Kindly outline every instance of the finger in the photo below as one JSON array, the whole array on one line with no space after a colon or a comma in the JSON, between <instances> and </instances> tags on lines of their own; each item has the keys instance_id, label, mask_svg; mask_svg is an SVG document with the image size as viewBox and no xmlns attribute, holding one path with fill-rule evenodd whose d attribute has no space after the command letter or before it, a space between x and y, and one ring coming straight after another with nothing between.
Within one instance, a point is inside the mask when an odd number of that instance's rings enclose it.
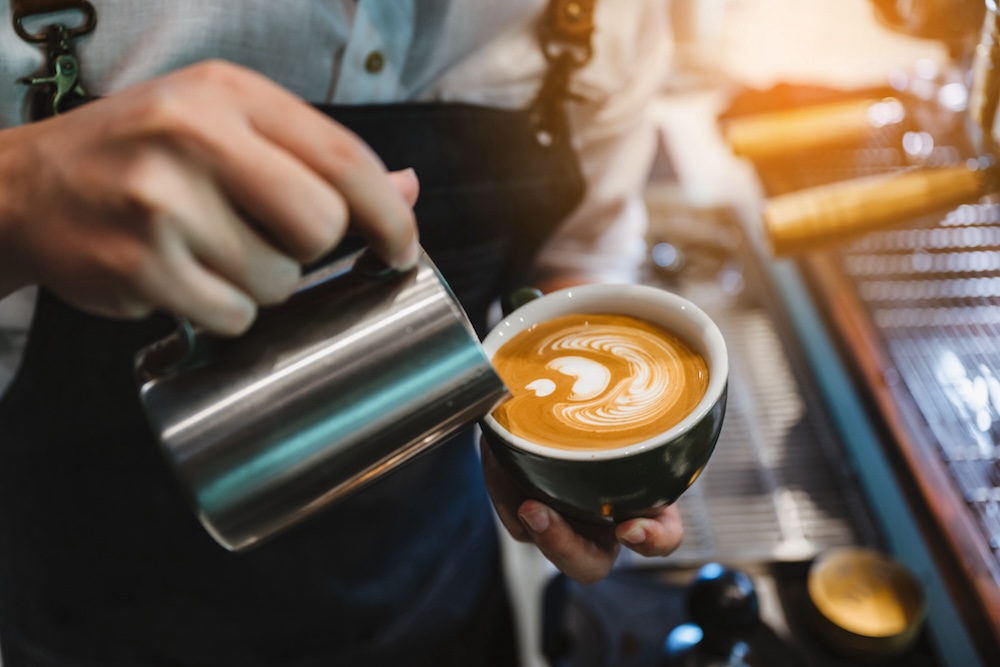
<instances>
[{"instance_id":1,"label":"finger","mask_svg":"<svg viewBox=\"0 0 1000 667\"><path fill-rule=\"evenodd\" d=\"M494 501L494 506L501 522L513 539L522 542L533 542L533 537L519 517L508 509L506 505Z\"/></svg>"},{"instance_id":2,"label":"finger","mask_svg":"<svg viewBox=\"0 0 1000 667\"><path fill-rule=\"evenodd\" d=\"M240 335L249 327L256 315L256 304L249 296L208 269L195 259L185 241L178 235L167 234L159 240L158 251L138 279L138 287L152 305L187 319L193 324L213 333L226 336Z\"/></svg>"},{"instance_id":3,"label":"finger","mask_svg":"<svg viewBox=\"0 0 1000 667\"><path fill-rule=\"evenodd\" d=\"M523 503L518 510L518 516L539 549L557 568L568 576L582 583L593 583L605 577L611 570L618 552L618 544L613 542L600 544L579 534L557 513L537 501L529 500Z\"/></svg>"},{"instance_id":4,"label":"finger","mask_svg":"<svg viewBox=\"0 0 1000 667\"><path fill-rule=\"evenodd\" d=\"M284 91L281 95L257 96L258 104L252 105L250 119L255 130L290 153L343 194L359 232L366 238L375 252L390 265L399 268L408 268L416 262L419 252L415 219L411 208L386 175L385 167L371 149L351 132Z\"/></svg>"},{"instance_id":5,"label":"finger","mask_svg":"<svg viewBox=\"0 0 1000 667\"><path fill-rule=\"evenodd\" d=\"M195 248L197 256L210 268L246 292L260 305L271 305L282 302L288 298L299 284L302 273L300 264L288 256L279 252L242 220L237 220L230 229L238 252L220 253L215 251L216 245L205 248Z\"/></svg>"},{"instance_id":6,"label":"finger","mask_svg":"<svg viewBox=\"0 0 1000 667\"><path fill-rule=\"evenodd\" d=\"M673 552L681 545L684 535L683 521L677 506L671 505L662 509L655 517L634 519L622 522L616 526L615 535L624 545L642 555L647 556L666 556Z\"/></svg>"},{"instance_id":7,"label":"finger","mask_svg":"<svg viewBox=\"0 0 1000 667\"><path fill-rule=\"evenodd\" d=\"M416 204L419 194L420 184L415 172L411 167L403 170L389 172L388 176L393 185L402 196L405 202L411 207Z\"/></svg>"},{"instance_id":8,"label":"finger","mask_svg":"<svg viewBox=\"0 0 1000 667\"><path fill-rule=\"evenodd\" d=\"M245 332L253 322L257 313L256 305L250 297L237 289L230 283L219 278L193 261L189 268L183 274L183 280L187 287L173 291L159 304L162 308L187 319L193 324L209 332L223 336L237 336Z\"/></svg>"},{"instance_id":9,"label":"finger","mask_svg":"<svg viewBox=\"0 0 1000 667\"><path fill-rule=\"evenodd\" d=\"M217 276L232 283L259 304L268 305L280 302L289 296L296 287L301 276L300 265L263 238L256 230L234 211L228 201L218 190L207 173L189 170L182 172L190 181L185 196L173 198L173 215L194 256Z\"/></svg>"},{"instance_id":10,"label":"finger","mask_svg":"<svg viewBox=\"0 0 1000 667\"><path fill-rule=\"evenodd\" d=\"M228 136L219 137L212 167L225 193L256 225L258 232L264 234L270 243L304 263L314 260L332 250L343 237L347 229L350 216L347 202L342 194L294 156L246 128L233 127L228 130Z\"/></svg>"},{"instance_id":11,"label":"finger","mask_svg":"<svg viewBox=\"0 0 1000 667\"><path fill-rule=\"evenodd\" d=\"M50 287L52 291L66 301L86 312L108 318L132 320L143 319L152 313L154 308L147 297L131 285L125 286L117 282L103 285L97 298L86 290L77 289L83 281L66 286L61 285Z\"/></svg>"}]
</instances>

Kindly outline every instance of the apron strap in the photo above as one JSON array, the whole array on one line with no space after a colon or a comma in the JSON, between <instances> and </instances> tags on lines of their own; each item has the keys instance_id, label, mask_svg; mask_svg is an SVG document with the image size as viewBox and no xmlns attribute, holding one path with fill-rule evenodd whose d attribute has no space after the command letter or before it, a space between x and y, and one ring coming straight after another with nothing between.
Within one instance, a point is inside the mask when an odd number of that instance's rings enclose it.
<instances>
[{"instance_id":1,"label":"apron strap","mask_svg":"<svg viewBox=\"0 0 1000 667\"><path fill-rule=\"evenodd\" d=\"M547 11L547 21L542 34L542 42L547 56L551 58L559 57L565 52L570 51L577 66L581 66L590 60L592 53L591 39L594 29L593 16L596 0L550 0Z\"/></svg>"},{"instance_id":2,"label":"apron strap","mask_svg":"<svg viewBox=\"0 0 1000 667\"><path fill-rule=\"evenodd\" d=\"M596 0L550 0L540 37L542 48L549 65L538 94L532 106L533 111L532 118L535 140L541 147L548 147L558 142L568 130L566 123L565 104L570 97L569 83L572 72L588 63L592 55L593 14Z\"/></svg>"}]
</instances>

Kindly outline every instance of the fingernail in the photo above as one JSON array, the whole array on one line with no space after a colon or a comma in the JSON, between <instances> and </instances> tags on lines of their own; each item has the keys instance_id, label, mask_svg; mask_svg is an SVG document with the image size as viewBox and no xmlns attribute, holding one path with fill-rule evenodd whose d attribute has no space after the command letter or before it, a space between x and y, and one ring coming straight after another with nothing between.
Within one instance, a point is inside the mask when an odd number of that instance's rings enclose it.
<instances>
[{"instance_id":1,"label":"fingernail","mask_svg":"<svg viewBox=\"0 0 1000 667\"><path fill-rule=\"evenodd\" d=\"M406 250L397 262L395 262L393 268L402 271L407 271L416 266L422 252L422 248L417 240L414 240Z\"/></svg>"},{"instance_id":2,"label":"fingernail","mask_svg":"<svg viewBox=\"0 0 1000 667\"><path fill-rule=\"evenodd\" d=\"M256 309L251 302L247 302L250 304L246 309L237 309L227 313L220 312L220 316L214 326L208 324L204 325L211 331L225 337L235 337L244 334L254 322L256 315Z\"/></svg>"},{"instance_id":3,"label":"fingernail","mask_svg":"<svg viewBox=\"0 0 1000 667\"><path fill-rule=\"evenodd\" d=\"M415 170L411 167L400 170L398 173L402 176L406 178L414 184L418 184L419 182Z\"/></svg>"},{"instance_id":4,"label":"fingernail","mask_svg":"<svg viewBox=\"0 0 1000 667\"><path fill-rule=\"evenodd\" d=\"M621 536L620 540L636 545L640 544L646 540L646 531L639 525L635 525Z\"/></svg>"},{"instance_id":5,"label":"fingernail","mask_svg":"<svg viewBox=\"0 0 1000 667\"><path fill-rule=\"evenodd\" d=\"M258 289L258 300L261 305L271 305L283 302L295 291L301 278L301 265L289 258L281 257L272 262L267 273L262 271L261 285Z\"/></svg>"},{"instance_id":6,"label":"fingernail","mask_svg":"<svg viewBox=\"0 0 1000 667\"><path fill-rule=\"evenodd\" d=\"M414 207L419 197L420 191L420 183L415 171L411 168L407 168L390 174L395 188L398 190L406 205L410 208Z\"/></svg>"},{"instance_id":7,"label":"fingernail","mask_svg":"<svg viewBox=\"0 0 1000 667\"><path fill-rule=\"evenodd\" d=\"M549 513L545 508L541 508L520 514L519 516L523 523L527 526L529 530L536 534L545 532L550 527L550 518Z\"/></svg>"}]
</instances>

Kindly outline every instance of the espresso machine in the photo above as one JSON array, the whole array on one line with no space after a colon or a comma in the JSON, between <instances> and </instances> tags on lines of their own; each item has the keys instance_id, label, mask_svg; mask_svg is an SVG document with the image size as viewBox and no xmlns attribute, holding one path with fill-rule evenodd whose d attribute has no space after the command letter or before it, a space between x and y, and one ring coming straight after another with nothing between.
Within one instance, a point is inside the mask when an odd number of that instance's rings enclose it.
<instances>
[{"instance_id":1,"label":"espresso machine","mask_svg":"<svg viewBox=\"0 0 1000 667\"><path fill-rule=\"evenodd\" d=\"M801 84L737 91L718 118L719 133L735 157L749 164L762 192L758 214L747 220L687 219L684 248L673 240L651 262L655 279L680 290L703 274L712 274L716 292L694 285L733 348L735 400L718 445L719 455L682 503L687 542L665 571L620 571L601 584L583 588L558 577L545 592L544 651L553 667L767 665L838 666L858 663L881 667L1000 666L1000 182L995 116L1000 98L1000 18L993 0L869 0L870 8L882 26L914 38L944 44L948 62L930 78L901 77L900 80L849 90ZM902 564L919 579L925 599L920 634L904 652L852 653L856 637L837 631L822 635L813 618L811 572L846 542L874 547ZM746 518L757 498L755 483L780 504L809 492L815 515L798 525L799 543L783 535L772 554L749 549L754 530L759 536L771 529L762 519ZM750 456L744 442L771 437L752 481L734 460ZM728 507L714 533L691 509L702 494L712 509ZM699 563L704 531L731 560ZM775 427L793 402L801 401L807 408ZM743 549L724 550L724 539L744 540ZM789 458L765 470L767 457ZM829 466L809 457L823 449ZM782 388L786 367L796 380Z\"/></svg>"},{"instance_id":2,"label":"espresso machine","mask_svg":"<svg viewBox=\"0 0 1000 667\"><path fill-rule=\"evenodd\" d=\"M995 121L1000 90L1000 20L995 2L979 0L872 0L878 19L892 30L945 43L951 60L945 75L919 90L884 90L884 99L873 98L874 91L855 100L850 96L832 103L728 120L724 129L734 152L755 161L796 163L807 152L844 150L883 129L900 131L901 160L897 170L859 167L858 177L838 177L832 184L784 186L770 196L762 213L766 241L773 256L785 256L808 252L921 216L941 213L999 191L1000 187ZM965 144L961 153L932 157L934 135L943 131Z\"/></svg>"},{"instance_id":3,"label":"espresso machine","mask_svg":"<svg viewBox=\"0 0 1000 667\"><path fill-rule=\"evenodd\" d=\"M764 191L757 228L763 260L809 353L828 403L839 403L838 412L856 417L855 425L842 428L844 445L893 551L929 573L941 605L954 605L949 614L930 614L929 625L945 642L970 644L981 665L1000 664L1000 171L996 115L1000 98L1000 14L995 0L871 0L877 19L892 30L945 44L950 61L934 81L833 93L824 101L725 114L719 121L733 151L750 161ZM872 473L871 449L877 449L886 462L884 471Z\"/></svg>"}]
</instances>

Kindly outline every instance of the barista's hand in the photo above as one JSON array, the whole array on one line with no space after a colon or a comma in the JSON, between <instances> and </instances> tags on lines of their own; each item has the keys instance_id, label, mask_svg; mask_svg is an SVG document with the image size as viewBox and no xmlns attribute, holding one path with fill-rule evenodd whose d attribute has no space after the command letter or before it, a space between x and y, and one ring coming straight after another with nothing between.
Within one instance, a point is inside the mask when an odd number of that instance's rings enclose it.
<instances>
[{"instance_id":1,"label":"barista's hand","mask_svg":"<svg viewBox=\"0 0 1000 667\"><path fill-rule=\"evenodd\" d=\"M645 556L665 556L676 550L683 540L683 525L679 511L673 505L666 507L653 517L628 520L613 526L596 530L590 526L575 526L550 508L534 500L526 499L501 468L485 442L480 442L484 474L494 505L503 524L512 537L520 541L535 543L539 549L557 568L568 576L583 583L593 583L609 575L621 544Z\"/></svg>"},{"instance_id":2,"label":"barista's hand","mask_svg":"<svg viewBox=\"0 0 1000 667\"><path fill-rule=\"evenodd\" d=\"M0 296L27 284L42 284L78 307L107 316L137 318L157 309L167 310L219 334L238 334L252 323L257 306L281 301L294 290L302 265L332 249L348 230L349 221L387 263L404 269L417 261L417 234L412 208L419 187L412 171L388 174L379 159L357 137L257 73L220 62L206 62L133 87L54 118L0 132Z\"/></svg>"}]
</instances>

